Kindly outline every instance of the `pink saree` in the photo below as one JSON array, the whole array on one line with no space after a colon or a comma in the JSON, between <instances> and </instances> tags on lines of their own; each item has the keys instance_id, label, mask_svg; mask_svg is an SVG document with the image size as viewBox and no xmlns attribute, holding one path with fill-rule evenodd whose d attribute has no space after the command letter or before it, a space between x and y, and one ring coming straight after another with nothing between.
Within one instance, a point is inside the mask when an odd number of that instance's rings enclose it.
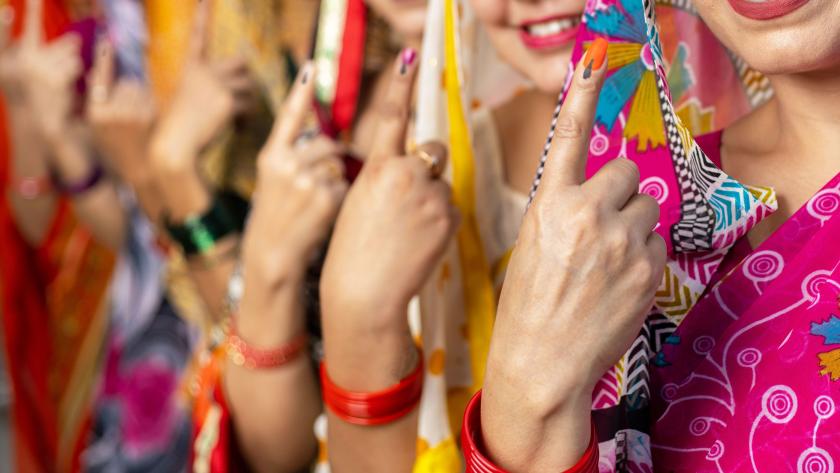
<instances>
[{"instance_id":1,"label":"pink saree","mask_svg":"<svg viewBox=\"0 0 840 473\"><path fill-rule=\"evenodd\" d=\"M745 186L728 176L713 159L720 149L701 149L691 136L718 130L772 95L768 82L720 45L696 16L689 0L589 0L572 61L576 63L596 36L609 38L609 70L598 108L587 170L590 175L616 156L632 158L641 168L641 191L656 197L663 211L657 230L668 243L669 261L653 307L633 346L616 366L604 375L593 393L593 419L598 436L601 472L833 472L840 457L840 413L835 412L840 392L840 175L835 176L760 247L742 252L747 231L776 209L775 193L769 188Z\"/></svg>"}]
</instances>

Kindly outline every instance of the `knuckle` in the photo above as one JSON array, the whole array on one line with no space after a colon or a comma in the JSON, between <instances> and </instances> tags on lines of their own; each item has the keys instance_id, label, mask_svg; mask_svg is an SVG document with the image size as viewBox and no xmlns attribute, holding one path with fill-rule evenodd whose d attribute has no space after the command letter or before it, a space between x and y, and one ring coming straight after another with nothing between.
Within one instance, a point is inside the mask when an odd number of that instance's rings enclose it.
<instances>
[{"instance_id":1,"label":"knuckle","mask_svg":"<svg viewBox=\"0 0 840 473\"><path fill-rule=\"evenodd\" d=\"M583 135L583 127L580 121L577 117L570 113L561 113L556 124L554 135L557 139L565 140L580 139Z\"/></svg>"},{"instance_id":2,"label":"knuckle","mask_svg":"<svg viewBox=\"0 0 840 473\"><path fill-rule=\"evenodd\" d=\"M645 257L639 260L634 266L630 274L639 286L644 287L649 287L651 282L655 277L655 269L652 261L649 258Z\"/></svg>"},{"instance_id":3,"label":"knuckle","mask_svg":"<svg viewBox=\"0 0 840 473\"><path fill-rule=\"evenodd\" d=\"M633 181L638 184L640 180L640 173L638 165L632 160L625 158L621 158L614 160L616 172L620 175L622 179Z\"/></svg>"},{"instance_id":4,"label":"knuckle","mask_svg":"<svg viewBox=\"0 0 840 473\"><path fill-rule=\"evenodd\" d=\"M630 234L622 228L619 228L608 233L606 241L608 249L613 256L626 256L632 244Z\"/></svg>"}]
</instances>

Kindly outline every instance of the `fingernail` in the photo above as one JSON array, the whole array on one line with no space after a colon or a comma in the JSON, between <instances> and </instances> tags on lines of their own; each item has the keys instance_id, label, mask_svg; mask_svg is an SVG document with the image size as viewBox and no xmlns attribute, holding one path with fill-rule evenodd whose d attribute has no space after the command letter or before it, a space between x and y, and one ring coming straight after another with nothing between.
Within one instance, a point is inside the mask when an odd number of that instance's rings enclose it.
<instances>
[{"instance_id":1,"label":"fingernail","mask_svg":"<svg viewBox=\"0 0 840 473\"><path fill-rule=\"evenodd\" d=\"M584 58L585 69L583 75L584 80L590 78L593 70L599 70L602 66L606 57L607 49L609 42L604 37L599 37L593 42L592 42Z\"/></svg>"},{"instance_id":2,"label":"fingernail","mask_svg":"<svg viewBox=\"0 0 840 473\"><path fill-rule=\"evenodd\" d=\"M311 74L311 72L312 68L311 63L306 63L308 64L305 64L301 71L301 84L305 84L309 81Z\"/></svg>"},{"instance_id":3,"label":"fingernail","mask_svg":"<svg viewBox=\"0 0 840 473\"><path fill-rule=\"evenodd\" d=\"M408 68L415 62L417 54L415 49L409 47L404 49L401 54L401 59L400 74L405 74Z\"/></svg>"}]
</instances>

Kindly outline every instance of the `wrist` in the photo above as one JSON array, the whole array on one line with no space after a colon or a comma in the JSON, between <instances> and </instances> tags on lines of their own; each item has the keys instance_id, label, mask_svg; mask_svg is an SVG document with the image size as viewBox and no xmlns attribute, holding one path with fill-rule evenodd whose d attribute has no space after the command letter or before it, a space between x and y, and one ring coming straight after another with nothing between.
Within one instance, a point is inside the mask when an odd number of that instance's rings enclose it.
<instances>
[{"instance_id":1,"label":"wrist","mask_svg":"<svg viewBox=\"0 0 840 473\"><path fill-rule=\"evenodd\" d=\"M242 299L239 304L235 322L240 335L251 344L257 347L272 347L286 343L303 332L305 328L305 322L301 305L300 286L284 285L268 292L262 288L250 286L246 281Z\"/></svg>"},{"instance_id":2,"label":"wrist","mask_svg":"<svg viewBox=\"0 0 840 473\"><path fill-rule=\"evenodd\" d=\"M325 357L329 376L338 385L351 391L370 392L384 389L400 381L415 367L418 361L418 352L406 321L400 329L396 326L386 329L379 328L372 330L364 325L354 323L366 314L351 314L348 310L338 311L323 308L324 326L323 330ZM340 323L353 318L351 323Z\"/></svg>"},{"instance_id":3,"label":"wrist","mask_svg":"<svg viewBox=\"0 0 840 473\"><path fill-rule=\"evenodd\" d=\"M533 370L514 373L493 368L488 365L481 405L481 423L486 452L496 463L510 471L528 471L532 468L561 471L575 464L586 449L590 439L591 421L591 386L586 382L577 382L573 374L553 372L551 377L534 376ZM553 384L556 378L570 380L561 384Z\"/></svg>"},{"instance_id":4,"label":"wrist","mask_svg":"<svg viewBox=\"0 0 840 473\"><path fill-rule=\"evenodd\" d=\"M170 134L164 131L154 136L149 146L150 161L155 170L159 174L172 175L177 178L182 175L197 174L195 162L197 156L200 150L183 139L175 137L170 137Z\"/></svg>"}]
</instances>

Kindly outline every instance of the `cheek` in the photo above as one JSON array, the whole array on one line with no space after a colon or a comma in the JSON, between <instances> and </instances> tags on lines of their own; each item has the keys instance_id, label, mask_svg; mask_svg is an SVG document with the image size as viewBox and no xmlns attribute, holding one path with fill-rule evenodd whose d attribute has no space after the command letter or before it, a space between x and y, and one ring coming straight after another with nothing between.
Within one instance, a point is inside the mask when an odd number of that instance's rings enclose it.
<instances>
[{"instance_id":1,"label":"cheek","mask_svg":"<svg viewBox=\"0 0 840 473\"><path fill-rule=\"evenodd\" d=\"M508 0L469 0L479 21L487 28L496 27L510 23L507 17L507 6Z\"/></svg>"}]
</instances>

